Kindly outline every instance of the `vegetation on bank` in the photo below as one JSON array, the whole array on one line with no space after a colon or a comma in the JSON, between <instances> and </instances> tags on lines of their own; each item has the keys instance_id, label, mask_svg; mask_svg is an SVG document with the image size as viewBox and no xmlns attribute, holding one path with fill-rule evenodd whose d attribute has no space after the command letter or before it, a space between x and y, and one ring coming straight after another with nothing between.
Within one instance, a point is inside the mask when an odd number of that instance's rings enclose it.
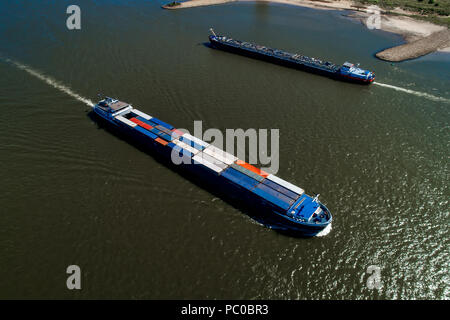
<instances>
[{"instance_id":1,"label":"vegetation on bank","mask_svg":"<svg viewBox=\"0 0 450 320\"><path fill-rule=\"evenodd\" d=\"M390 10L399 7L402 9L420 14L422 16L416 16L418 18L442 25L446 25L450 28L450 0L353 0L366 5L376 5L383 9Z\"/></svg>"},{"instance_id":2,"label":"vegetation on bank","mask_svg":"<svg viewBox=\"0 0 450 320\"><path fill-rule=\"evenodd\" d=\"M397 7L422 14L434 14L444 16L450 15L450 0L355 0L361 3L368 4L377 5L383 8L390 9Z\"/></svg>"},{"instance_id":3,"label":"vegetation on bank","mask_svg":"<svg viewBox=\"0 0 450 320\"><path fill-rule=\"evenodd\" d=\"M172 7L179 6L180 4L180 2L174 1L165 5L167 7Z\"/></svg>"}]
</instances>

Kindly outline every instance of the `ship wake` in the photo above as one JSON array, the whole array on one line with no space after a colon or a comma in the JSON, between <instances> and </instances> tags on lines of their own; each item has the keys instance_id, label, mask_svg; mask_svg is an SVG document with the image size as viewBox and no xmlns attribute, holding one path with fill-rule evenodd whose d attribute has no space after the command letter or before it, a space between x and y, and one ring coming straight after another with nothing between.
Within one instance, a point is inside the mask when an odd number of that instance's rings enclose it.
<instances>
[{"instance_id":1,"label":"ship wake","mask_svg":"<svg viewBox=\"0 0 450 320\"><path fill-rule=\"evenodd\" d=\"M331 222L328 226L327 226L321 231L315 236L317 237L322 237L327 235L331 232L332 226Z\"/></svg>"},{"instance_id":2,"label":"ship wake","mask_svg":"<svg viewBox=\"0 0 450 320\"><path fill-rule=\"evenodd\" d=\"M84 97L76 93L69 87L46 75L39 71L28 66L8 58L3 61L5 61L16 67L41 80L51 86L65 93L83 103L91 107L95 104L91 100Z\"/></svg>"},{"instance_id":3,"label":"ship wake","mask_svg":"<svg viewBox=\"0 0 450 320\"><path fill-rule=\"evenodd\" d=\"M433 101L440 102L450 103L450 100L445 98L432 95L428 93L417 91L412 90L387 84L377 82L373 82L373 84L383 87L394 89L394 90L403 92L421 97L428 99Z\"/></svg>"}]
</instances>

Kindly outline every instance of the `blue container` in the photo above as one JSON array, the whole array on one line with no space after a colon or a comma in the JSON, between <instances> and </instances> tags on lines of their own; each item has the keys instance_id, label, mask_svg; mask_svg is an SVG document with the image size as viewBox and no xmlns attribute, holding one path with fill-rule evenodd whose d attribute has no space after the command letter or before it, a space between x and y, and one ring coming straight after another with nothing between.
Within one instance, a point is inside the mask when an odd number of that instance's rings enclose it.
<instances>
[{"instance_id":1,"label":"blue container","mask_svg":"<svg viewBox=\"0 0 450 320\"><path fill-rule=\"evenodd\" d=\"M299 196L300 195L296 193L274 182L268 179L265 179L261 182L264 184L281 193L294 200L296 200Z\"/></svg>"},{"instance_id":2,"label":"blue container","mask_svg":"<svg viewBox=\"0 0 450 320\"><path fill-rule=\"evenodd\" d=\"M283 210L287 210L294 202L294 200L271 188L263 184L258 184L252 191L251 189L252 192L262 197L268 201L283 209Z\"/></svg>"},{"instance_id":3,"label":"blue container","mask_svg":"<svg viewBox=\"0 0 450 320\"><path fill-rule=\"evenodd\" d=\"M244 174L230 167L229 168L223 171L222 170L221 176L226 178L231 181L249 190L252 190L259 182Z\"/></svg>"},{"instance_id":4,"label":"blue container","mask_svg":"<svg viewBox=\"0 0 450 320\"><path fill-rule=\"evenodd\" d=\"M157 129L156 128L152 128L150 131L159 136L161 132Z\"/></svg>"},{"instance_id":5,"label":"blue container","mask_svg":"<svg viewBox=\"0 0 450 320\"><path fill-rule=\"evenodd\" d=\"M170 130L174 129L174 127L173 126L162 121L154 117L150 119L150 121L156 123L158 125L160 125Z\"/></svg>"},{"instance_id":6,"label":"blue container","mask_svg":"<svg viewBox=\"0 0 450 320\"><path fill-rule=\"evenodd\" d=\"M176 138L174 138L170 135L167 134L163 132L162 131L159 135L159 136L167 141L169 141L169 142L174 140Z\"/></svg>"},{"instance_id":7,"label":"blue container","mask_svg":"<svg viewBox=\"0 0 450 320\"><path fill-rule=\"evenodd\" d=\"M265 178L261 176L235 163L231 164L231 167L236 170L260 182L264 181L262 180Z\"/></svg>"},{"instance_id":8,"label":"blue container","mask_svg":"<svg viewBox=\"0 0 450 320\"><path fill-rule=\"evenodd\" d=\"M178 139L181 141L191 146L192 147L196 148L198 150L202 151L206 148L204 146L200 145L197 143L183 136L182 136Z\"/></svg>"},{"instance_id":9,"label":"blue container","mask_svg":"<svg viewBox=\"0 0 450 320\"><path fill-rule=\"evenodd\" d=\"M158 136L145 129L141 127L137 126L133 128L140 132L153 139L156 139L157 137Z\"/></svg>"},{"instance_id":10,"label":"blue container","mask_svg":"<svg viewBox=\"0 0 450 320\"><path fill-rule=\"evenodd\" d=\"M157 125L156 124L151 122L151 121L144 118L140 116L139 116L135 118L153 127Z\"/></svg>"},{"instance_id":11,"label":"blue container","mask_svg":"<svg viewBox=\"0 0 450 320\"><path fill-rule=\"evenodd\" d=\"M172 148L176 150L180 153L178 154L182 155L187 156L191 158L194 156L191 152L187 150L180 147L181 146L174 145L176 146Z\"/></svg>"},{"instance_id":12,"label":"blue container","mask_svg":"<svg viewBox=\"0 0 450 320\"><path fill-rule=\"evenodd\" d=\"M171 135L173 132L170 130L160 125L156 125L156 128L161 131L167 134Z\"/></svg>"}]
</instances>

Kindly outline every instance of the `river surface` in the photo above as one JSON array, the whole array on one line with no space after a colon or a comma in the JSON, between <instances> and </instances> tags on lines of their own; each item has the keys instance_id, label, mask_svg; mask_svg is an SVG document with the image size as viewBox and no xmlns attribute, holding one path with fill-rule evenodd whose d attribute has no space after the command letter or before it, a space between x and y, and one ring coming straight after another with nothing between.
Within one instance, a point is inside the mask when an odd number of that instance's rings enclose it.
<instances>
[{"instance_id":1,"label":"river surface","mask_svg":"<svg viewBox=\"0 0 450 320\"><path fill-rule=\"evenodd\" d=\"M66 8L72 1L3 1L0 5L0 212L0 298L108 298L159 299L163 298L338 299L450 299L449 256L449 142L450 60L447 54L435 53L416 60L393 64L375 59L374 52L403 42L400 36L367 28L344 13L272 4L239 3L174 11L160 9L161 1L76 1L81 9L81 30L66 29ZM238 209L196 185L123 140L102 129L88 117L89 100L95 101L99 92L130 102L137 108L174 125L192 130L194 120L203 120L203 128L276 128L280 130L279 176L304 188L308 194L320 193L320 199L331 209L334 219L331 230L324 236L306 239L290 237L261 226ZM211 49L205 46L209 28L233 37L341 63L348 60L375 71L379 85L363 86L350 84ZM82 270L82 291L66 289L66 267L75 264ZM378 269L380 282L370 281Z\"/></svg>"}]
</instances>

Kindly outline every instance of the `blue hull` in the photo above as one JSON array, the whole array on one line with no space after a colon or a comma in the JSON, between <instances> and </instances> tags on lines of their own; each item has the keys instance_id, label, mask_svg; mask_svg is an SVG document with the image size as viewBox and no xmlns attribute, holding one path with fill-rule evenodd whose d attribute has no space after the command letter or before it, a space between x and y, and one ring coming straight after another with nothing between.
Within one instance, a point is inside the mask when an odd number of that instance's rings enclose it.
<instances>
[{"instance_id":1,"label":"blue hull","mask_svg":"<svg viewBox=\"0 0 450 320\"><path fill-rule=\"evenodd\" d=\"M176 165L172 163L171 156L171 149L166 147L155 141L124 125L119 124L102 116L94 110L95 120L100 123L106 125L107 129L127 140L156 158L160 162L183 175L188 177L192 182L225 200L237 208L243 209L246 214L263 225L272 229L296 236L309 237L314 236L321 231L329 224L319 225L308 224L295 221L288 217L275 206L271 203L265 200L246 189L212 172L205 167L200 165L184 164Z\"/></svg>"}]
</instances>

